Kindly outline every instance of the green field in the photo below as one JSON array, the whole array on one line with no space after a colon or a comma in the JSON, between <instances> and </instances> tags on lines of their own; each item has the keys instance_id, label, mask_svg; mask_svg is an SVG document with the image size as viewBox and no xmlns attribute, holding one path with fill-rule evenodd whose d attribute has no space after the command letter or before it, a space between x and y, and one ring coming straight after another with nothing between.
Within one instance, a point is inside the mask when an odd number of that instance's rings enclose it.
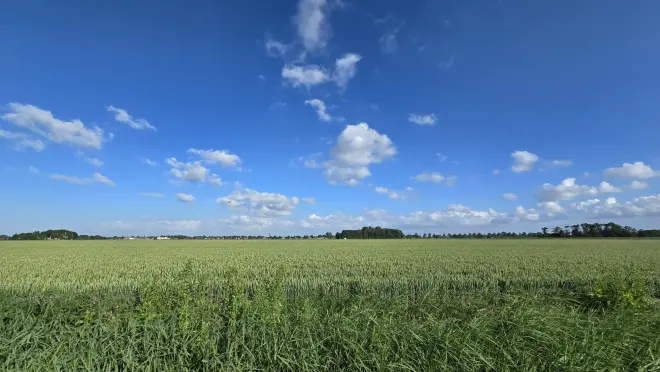
<instances>
[{"instance_id":1,"label":"green field","mask_svg":"<svg viewBox=\"0 0 660 372\"><path fill-rule=\"evenodd\" d=\"M178 370L320 370L483 371L660 370L660 240L532 239L528 240L213 241L84 241L0 242L0 370Z\"/></svg>"}]
</instances>

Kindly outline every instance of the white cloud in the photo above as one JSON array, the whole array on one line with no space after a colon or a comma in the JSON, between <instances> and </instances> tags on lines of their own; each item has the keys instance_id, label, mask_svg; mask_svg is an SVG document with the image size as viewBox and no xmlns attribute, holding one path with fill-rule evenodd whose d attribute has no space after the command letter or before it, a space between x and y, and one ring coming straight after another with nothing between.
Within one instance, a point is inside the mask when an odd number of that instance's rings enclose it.
<instances>
[{"instance_id":1,"label":"white cloud","mask_svg":"<svg viewBox=\"0 0 660 372\"><path fill-rule=\"evenodd\" d=\"M500 172L500 170L496 169L494 169L492 173L494 174L492 175L498 175Z\"/></svg>"},{"instance_id":2,"label":"white cloud","mask_svg":"<svg viewBox=\"0 0 660 372\"><path fill-rule=\"evenodd\" d=\"M599 193L615 193L622 192L622 190L612 185L607 182L603 181L599 185L598 189Z\"/></svg>"},{"instance_id":3,"label":"white cloud","mask_svg":"<svg viewBox=\"0 0 660 372\"><path fill-rule=\"evenodd\" d=\"M598 194L598 189L594 187L590 187L585 185L577 185L574 178L567 178L558 185L553 185L546 182L542 187L542 189L537 198L541 201L571 200L580 197L584 197L593 196Z\"/></svg>"},{"instance_id":4,"label":"white cloud","mask_svg":"<svg viewBox=\"0 0 660 372\"><path fill-rule=\"evenodd\" d=\"M15 146L15 149L21 151L27 149L32 149L35 151L39 152L43 151L45 147L45 143L40 140L23 139L23 140L17 142Z\"/></svg>"},{"instance_id":5,"label":"white cloud","mask_svg":"<svg viewBox=\"0 0 660 372\"><path fill-rule=\"evenodd\" d=\"M295 19L298 35L302 41L303 45L307 51L313 52L323 50L326 46L331 33L331 28L328 19L330 11L330 7L326 0L300 0L298 4L298 10Z\"/></svg>"},{"instance_id":6,"label":"white cloud","mask_svg":"<svg viewBox=\"0 0 660 372\"><path fill-rule=\"evenodd\" d=\"M480 210L475 210L460 204L449 205L446 209L427 211L417 211L403 215L393 215L384 210L365 210L362 216L352 216L340 213L323 216L316 214L312 214L300 221L300 226L305 228L326 229L333 229L338 230L359 228L366 225L400 228L404 229L437 228L449 228L466 227L472 229L479 227L521 222L532 222L564 218L565 209L555 202L544 202L539 204L538 209L526 209L521 206L517 207L514 212L510 213L499 212L491 208Z\"/></svg>"},{"instance_id":7,"label":"white cloud","mask_svg":"<svg viewBox=\"0 0 660 372\"><path fill-rule=\"evenodd\" d=\"M379 194L386 194L390 191L388 189L384 187L379 186L374 188L374 191Z\"/></svg>"},{"instance_id":8,"label":"white cloud","mask_svg":"<svg viewBox=\"0 0 660 372\"><path fill-rule=\"evenodd\" d=\"M360 183L362 179L370 176L371 174L368 167L350 167L336 166L329 163L324 173L325 176L331 184L342 184L350 186L354 186Z\"/></svg>"},{"instance_id":9,"label":"white cloud","mask_svg":"<svg viewBox=\"0 0 660 372\"><path fill-rule=\"evenodd\" d=\"M545 202L540 202L537 204L537 208L546 212L552 215L562 213L566 210L556 202L554 201L547 201Z\"/></svg>"},{"instance_id":10,"label":"white cloud","mask_svg":"<svg viewBox=\"0 0 660 372\"><path fill-rule=\"evenodd\" d=\"M226 150L215 150L211 149L205 150L191 148L187 150L189 153L197 155L207 164L219 165L226 168L234 167L241 163L241 160L239 156L230 153Z\"/></svg>"},{"instance_id":11,"label":"white cloud","mask_svg":"<svg viewBox=\"0 0 660 372\"><path fill-rule=\"evenodd\" d=\"M320 120L325 121L331 121L332 117L327 112L325 103L322 100L318 99L314 99L310 100L306 100L304 103L313 107L316 108L317 114Z\"/></svg>"},{"instance_id":12,"label":"white cloud","mask_svg":"<svg viewBox=\"0 0 660 372\"><path fill-rule=\"evenodd\" d=\"M253 229L276 228L285 227L293 225L293 222L276 218L244 215L239 215L224 219L220 219L219 221L225 223L233 228L242 229Z\"/></svg>"},{"instance_id":13,"label":"white cloud","mask_svg":"<svg viewBox=\"0 0 660 372\"><path fill-rule=\"evenodd\" d=\"M210 176L209 181L212 185L219 186L223 186L224 184L224 183L218 175L214 173Z\"/></svg>"},{"instance_id":14,"label":"white cloud","mask_svg":"<svg viewBox=\"0 0 660 372\"><path fill-rule=\"evenodd\" d=\"M613 193L620 192L622 190L606 182L601 182L598 188L584 185L578 185L575 178L567 178L558 185L554 185L547 183L544 184L541 191L537 197L540 201L547 201L570 200L582 197L590 197L605 193Z\"/></svg>"},{"instance_id":15,"label":"white cloud","mask_svg":"<svg viewBox=\"0 0 660 372\"><path fill-rule=\"evenodd\" d=\"M446 179L446 177L441 174L437 172L424 172L414 177L416 178L414 179L419 182L425 182L440 183Z\"/></svg>"},{"instance_id":16,"label":"white cloud","mask_svg":"<svg viewBox=\"0 0 660 372\"><path fill-rule=\"evenodd\" d=\"M176 220L174 221L167 220L163 221L158 221L157 224L166 228L171 231L188 230L196 229L200 227L202 221L198 220Z\"/></svg>"},{"instance_id":17,"label":"white cloud","mask_svg":"<svg viewBox=\"0 0 660 372\"><path fill-rule=\"evenodd\" d=\"M439 161L441 162L445 162L448 158L449 157L441 153L436 153L436 157L437 156Z\"/></svg>"},{"instance_id":18,"label":"white cloud","mask_svg":"<svg viewBox=\"0 0 660 372\"><path fill-rule=\"evenodd\" d=\"M596 198L597 199L591 199L577 203L573 203L571 204L571 208L576 210L585 212L586 211L593 206L598 204L602 201L601 200Z\"/></svg>"},{"instance_id":19,"label":"white cloud","mask_svg":"<svg viewBox=\"0 0 660 372\"><path fill-rule=\"evenodd\" d=\"M314 169L323 167L323 164L319 163L320 162L315 159L320 159L318 158L322 157L323 153L319 152L304 156L300 156L298 159L299 162L303 162L304 167Z\"/></svg>"},{"instance_id":20,"label":"white cloud","mask_svg":"<svg viewBox=\"0 0 660 372\"><path fill-rule=\"evenodd\" d=\"M395 200L403 198L403 196L396 192L393 191L388 194L388 196L389 198Z\"/></svg>"},{"instance_id":21,"label":"white cloud","mask_svg":"<svg viewBox=\"0 0 660 372\"><path fill-rule=\"evenodd\" d=\"M612 177L644 179L660 176L660 172L654 171L651 167L647 165L642 162L636 162L631 164L629 163L624 163L622 167L616 168L610 168L604 171L605 176Z\"/></svg>"},{"instance_id":22,"label":"white cloud","mask_svg":"<svg viewBox=\"0 0 660 372\"><path fill-rule=\"evenodd\" d=\"M356 217L340 213L335 214L330 214L325 216L321 216L316 214L311 214L306 218L300 221L300 226L304 228L323 229L334 229L338 230L360 228L365 225L365 218L360 216Z\"/></svg>"},{"instance_id":23,"label":"white cloud","mask_svg":"<svg viewBox=\"0 0 660 372\"><path fill-rule=\"evenodd\" d=\"M414 190L413 187L409 186L407 188L406 186L406 191L411 192Z\"/></svg>"},{"instance_id":24,"label":"white cloud","mask_svg":"<svg viewBox=\"0 0 660 372\"><path fill-rule=\"evenodd\" d=\"M14 149L18 151L23 151L27 149L31 149L35 151L40 152L45 149L45 143L40 140L29 139L27 135L23 133L7 131L0 129L0 138L4 138L10 140L16 140L15 144Z\"/></svg>"},{"instance_id":25,"label":"white cloud","mask_svg":"<svg viewBox=\"0 0 660 372\"><path fill-rule=\"evenodd\" d=\"M514 161L514 163L511 168L514 173L528 172L532 170L535 164L539 159L538 155L526 151L514 151L511 155Z\"/></svg>"},{"instance_id":26,"label":"white cloud","mask_svg":"<svg viewBox=\"0 0 660 372\"><path fill-rule=\"evenodd\" d=\"M540 213L535 209L526 209L522 206L518 206L515 211L514 215L511 217L515 221L539 221L541 217Z\"/></svg>"},{"instance_id":27,"label":"white cloud","mask_svg":"<svg viewBox=\"0 0 660 372\"><path fill-rule=\"evenodd\" d=\"M446 186L450 186L448 187L454 186L457 181L458 176L453 175L451 176L446 177L445 182Z\"/></svg>"},{"instance_id":28,"label":"white cloud","mask_svg":"<svg viewBox=\"0 0 660 372\"><path fill-rule=\"evenodd\" d=\"M39 169L33 166L29 166L28 169L29 172L33 174L37 174L40 173Z\"/></svg>"},{"instance_id":29,"label":"white cloud","mask_svg":"<svg viewBox=\"0 0 660 372\"><path fill-rule=\"evenodd\" d=\"M597 218L628 217L638 217L655 216L660 215L660 194L656 195L640 197L620 204L613 196L604 200L594 199L579 203L572 204L572 208Z\"/></svg>"},{"instance_id":30,"label":"white cloud","mask_svg":"<svg viewBox=\"0 0 660 372\"><path fill-rule=\"evenodd\" d=\"M335 72L333 78L334 82L341 88L346 88L349 81L353 79L357 72L356 64L360 61L362 57L358 54L348 53L341 58L337 59L335 65Z\"/></svg>"},{"instance_id":31,"label":"white cloud","mask_svg":"<svg viewBox=\"0 0 660 372\"><path fill-rule=\"evenodd\" d=\"M513 193L504 193L506 194L502 194L502 197L507 200L516 200L518 198L517 194Z\"/></svg>"},{"instance_id":32,"label":"white cloud","mask_svg":"<svg viewBox=\"0 0 660 372\"><path fill-rule=\"evenodd\" d=\"M392 157L397 153L397 149L387 135L381 134L374 129L370 128L366 122L354 125L348 125L339 136L335 145L330 153L332 159L322 165L326 168L324 174L330 183L335 184L356 185L371 174L368 167L372 164L376 164Z\"/></svg>"},{"instance_id":33,"label":"white cloud","mask_svg":"<svg viewBox=\"0 0 660 372\"><path fill-rule=\"evenodd\" d=\"M156 128L149 123L146 119L135 119L125 110L120 108L116 108L112 106L108 106L107 110L115 114L115 120L121 123L127 124L132 128L138 130L143 130L147 129L151 130L156 131Z\"/></svg>"},{"instance_id":34,"label":"white cloud","mask_svg":"<svg viewBox=\"0 0 660 372\"><path fill-rule=\"evenodd\" d=\"M11 103L7 106L10 112L2 115L1 118L19 127L26 129L55 143L62 144L69 144L74 146L100 149L104 141L104 131L98 127L88 128L79 120L63 121L55 118L50 111L44 110L32 105L16 103Z\"/></svg>"},{"instance_id":35,"label":"white cloud","mask_svg":"<svg viewBox=\"0 0 660 372\"><path fill-rule=\"evenodd\" d=\"M409 122L414 123L420 125L424 125L431 126L435 125L437 119L435 115L433 113L425 115L419 115L411 113L410 113L408 118Z\"/></svg>"},{"instance_id":36,"label":"white cloud","mask_svg":"<svg viewBox=\"0 0 660 372\"><path fill-rule=\"evenodd\" d=\"M281 75L285 79L294 87L304 86L308 89L311 87L325 83L331 80L330 75L322 68L316 65L299 66L286 64L283 68Z\"/></svg>"},{"instance_id":37,"label":"white cloud","mask_svg":"<svg viewBox=\"0 0 660 372\"><path fill-rule=\"evenodd\" d=\"M375 193L383 195L387 195L390 199L395 200L406 200L407 196L408 196L408 192L412 191L411 187L407 187L406 191L398 191L392 190L382 186L376 186L369 184L369 187L373 189Z\"/></svg>"},{"instance_id":38,"label":"white cloud","mask_svg":"<svg viewBox=\"0 0 660 372\"><path fill-rule=\"evenodd\" d=\"M146 158L142 161L147 165L153 167L157 166L159 164L155 161L153 161L149 159Z\"/></svg>"},{"instance_id":39,"label":"white cloud","mask_svg":"<svg viewBox=\"0 0 660 372\"><path fill-rule=\"evenodd\" d=\"M202 182L212 181L214 179L210 172L210 170L202 165L200 161L190 162L185 163L177 161L178 160L174 157L166 159L166 163L172 167L170 170L170 174L176 178L183 181Z\"/></svg>"},{"instance_id":40,"label":"white cloud","mask_svg":"<svg viewBox=\"0 0 660 372\"><path fill-rule=\"evenodd\" d=\"M84 160L88 163L96 167L100 167L104 165L104 162L101 160L97 158L93 157L86 157Z\"/></svg>"},{"instance_id":41,"label":"white cloud","mask_svg":"<svg viewBox=\"0 0 660 372\"><path fill-rule=\"evenodd\" d=\"M271 36L267 35L266 36L265 48L268 55L272 57L284 57L290 49L290 46L280 41L274 40ZM262 76L265 81L265 77L263 75L259 75L261 79Z\"/></svg>"},{"instance_id":42,"label":"white cloud","mask_svg":"<svg viewBox=\"0 0 660 372\"><path fill-rule=\"evenodd\" d=\"M486 210L474 210L460 204L449 205L447 209L435 211L416 211L404 216L400 216L394 224L398 225L416 227L453 226L483 226L501 220L509 218L505 213L498 212L492 209Z\"/></svg>"},{"instance_id":43,"label":"white cloud","mask_svg":"<svg viewBox=\"0 0 660 372\"><path fill-rule=\"evenodd\" d=\"M198 220L171 220L149 221L140 220L136 221L122 221L120 220L104 224L105 227L114 230L119 230L137 235L150 234L150 235L167 234L188 233L192 230L196 230L202 226L202 221Z\"/></svg>"},{"instance_id":44,"label":"white cloud","mask_svg":"<svg viewBox=\"0 0 660 372\"><path fill-rule=\"evenodd\" d=\"M115 186L114 182L112 181L108 178L104 176L97 172L95 172L92 177L93 182L95 182L105 184L111 186Z\"/></svg>"},{"instance_id":45,"label":"white cloud","mask_svg":"<svg viewBox=\"0 0 660 372\"><path fill-rule=\"evenodd\" d=\"M88 178L83 178L58 174L53 174L49 177L53 180L66 182L76 184L83 185L87 185L95 183L99 183L104 184L110 186L115 186L113 181L97 172L92 175L92 177Z\"/></svg>"},{"instance_id":46,"label":"white cloud","mask_svg":"<svg viewBox=\"0 0 660 372\"><path fill-rule=\"evenodd\" d=\"M195 199L195 197L193 195L184 193L177 193L176 195L176 199L179 201L186 203L190 203L194 201Z\"/></svg>"},{"instance_id":47,"label":"white cloud","mask_svg":"<svg viewBox=\"0 0 660 372\"><path fill-rule=\"evenodd\" d=\"M554 167L563 167L570 166L574 163L573 162L572 160L554 160L550 162L550 165Z\"/></svg>"},{"instance_id":48,"label":"white cloud","mask_svg":"<svg viewBox=\"0 0 660 372\"><path fill-rule=\"evenodd\" d=\"M315 169L316 168L321 168L323 164L319 164L316 160L312 159L305 159L303 165L305 166L303 167Z\"/></svg>"},{"instance_id":49,"label":"white cloud","mask_svg":"<svg viewBox=\"0 0 660 372\"><path fill-rule=\"evenodd\" d=\"M649 187L649 183L645 182L635 180L630 183L629 188L636 190L638 190L645 189Z\"/></svg>"},{"instance_id":50,"label":"white cloud","mask_svg":"<svg viewBox=\"0 0 660 372\"><path fill-rule=\"evenodd\" d=\"M388 54L396 52L398 48L398 44L397 35L400 28L395 28L390 30L389 30L384 34L380 37L379 42L380 47L382 52Z\"/></svg>"},{"instance_id":51,"label":"white cloud","mask_svg":"<svg viewBox=\"0 0 660 372\"><path fill-rule=\"evenodd\" d=\"M337 145L330 151L335 161L350 166L367 166L374 163L379 163L386 159L390 158L397 154L397 149L387 135L378 133L375 129L369 127L368 123L362 123L354 125L347 125L337 139Z\"/></svg>"},{"instance_id":52,"label":"white cloud","mask_svg":"<svg viewBox=\"0 0 660 372\"><path fill-rule=\"evenodd\" d=\"M25 133L13 132L7 131L0 129L0 138L11 139L9 140L17 139L21 139L26 137Z\"/></svg>"},{"instance_id":53,"label":"white cloud","mask_svg":"<svg viewBox=\"0 0 660 372\"><path fill-rule=\"evenodd\" d=\"M153 198L163 198L164 196L164 194L162 193L140 193L139 195L144 197Z\"/></svg>"},{"instance_id":54,"label":"white cloud","mask_svg":"<svg viewBox=\"0 0 660 372\"><path fill-rule=\"evenodd\" d=\"M299 204L300 199L294 196L289 198L281 194L260 192L245 188L244 192L237 190L224 197L219 198L215 201L219 204L225 204L232 208L241 207L245 207L260 216L269 217L290 215L295 207Z\"/></svg>"},{"instance_id":55,"label":"white cloud","mask_svg":"<svg viewBox=\"0 0 660 372\"><path fill-rule=\"evenodd\" d=\"M330 82L334 82L340 88L345 89L348 83L357 73L357 64L361 59L360 55L349 53L335 61L335 71L329 71L317 65L308 65L302 66L291 64L286 64L283 68L281 74L284 79L288 81L291 86L295 87L304 86L307 90L314 86Z\"/></svg>"},{"instance_id":56,"label":"white cloud","mask_svg":"<svg viewBox=\"0 0 660 372\"><path fill-rule=\"evenodd\" d=\"M312 205L316 203L316 199L314 198L302 198L301 200L306 203Z\"/></svg>"}]
</instances>

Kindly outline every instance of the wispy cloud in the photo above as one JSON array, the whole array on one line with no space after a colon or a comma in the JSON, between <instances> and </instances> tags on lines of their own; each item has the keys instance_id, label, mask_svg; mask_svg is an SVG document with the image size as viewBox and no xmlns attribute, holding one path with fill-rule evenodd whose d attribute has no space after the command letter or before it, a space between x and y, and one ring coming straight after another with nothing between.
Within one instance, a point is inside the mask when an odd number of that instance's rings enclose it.
<instances>
[{"instance_id":1,"label":"wispy cloud","mask_svg":"<svg viewBox=\"0 0 660 372\"><path fill-rule=\"evenodd\" d=\"M320 120L325 121L331 121L332 119L331 115L327 113L327 109L325 104L322 100L318 99L313 99L309 100L306 100L304 103L311 106L315 108L318 116Z\"/></svg>"},{"instance_id":2,"label":"wispy cloud","mask_svg":"<svg viewBox=\"0 0 660 372\"><path fill-rule=\"evenodd\" d=\"M164 196L164 194L162 193L140 193L139 195L144 197L151 198L163 198Z\"/></svg>"},{"instance_id":3,"label":"wispy cloud","mask_svg":"<svg viewBox=\"0 0 660 372\"><path fill-rule=\"evenodd\" d=\"M145 119L135 119L125 110L120 108L116 108L112 106L108 106L107 110L115 114L115 120L121 123L127 124L132 128L138 130L144 130L146 129L156 131L156 128L152 125Z\"/></svg>"},{"instance_id":4,"label":"wispy cloud","mask_svg":"<svg viewBox=\"0 0 660 372\"><path fill-rule=\"evenodd\" d=\"M398 27L389 30L379 38L379 42L380 48L383 53L390 54L396 52L398 49L398 42L397 35L399 31Z\"/></svg>"},{"instance_id":5,"label":"wispy cloud","mask_svg":"<svg viewBox=\"0 0 660 372\"><path fill-rule=\"evenodd\" d=\"M409 122L420 125L427 126L432 126L436 124L436 122L437 118L436 118L435 114L431 113L432 114L421 115L410 113L408 118Z\"/></svg>"},{"instance_id":6,"label":"wispy cloud","mask_svg":"<svg viewBox=\"0 0 660 372\"><path fill-rule=\"evenodd\" d=\"M44 110L32 105L17 103L9 103L7 106L9 112L3 114L0 118L15 125L20 128L28 130L35 134L58 144L65 144L80 147L99 149L106 140L103 129L97 127L90 128L86 126L78 119L74 119L69 121L65 121L55 118L50 111ZM25 145L36 149L42 147L43 143L39 144L35 147L25 143Z\"/></svg>"},{"instance_id":7,"label":"wispy cloud","mask_svg":"<svg viewBox=\"0 0 660 372\"><path fill-rule=\"evenodd\" d=\"M99 183L104 184L110 186L115 186L115 183L113 181L97 172L91 177L87 178L82 178L78 177L59 174L53 174L49 177L53 180L66 182L81 185L89 185L95 183Z\"/></svg>"}]
</instances>

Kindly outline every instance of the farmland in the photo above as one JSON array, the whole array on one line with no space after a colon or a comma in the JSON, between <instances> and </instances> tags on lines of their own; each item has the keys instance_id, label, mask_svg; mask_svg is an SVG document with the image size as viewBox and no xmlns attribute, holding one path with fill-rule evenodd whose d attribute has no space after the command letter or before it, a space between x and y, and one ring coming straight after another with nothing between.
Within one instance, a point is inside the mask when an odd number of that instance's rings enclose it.
<instances>
[{"instance_id":1,"label":"farmland","mask_svg":"<svg viewBox=\"0 0 660 372\"><path fill-rule=\"evenodd\" d=\"M553 239L487 240L243 241L53 241L0 243L0 369L5 370L354 370L648 370L660 370L660 240Z\"/></svg>"}]
</instances>

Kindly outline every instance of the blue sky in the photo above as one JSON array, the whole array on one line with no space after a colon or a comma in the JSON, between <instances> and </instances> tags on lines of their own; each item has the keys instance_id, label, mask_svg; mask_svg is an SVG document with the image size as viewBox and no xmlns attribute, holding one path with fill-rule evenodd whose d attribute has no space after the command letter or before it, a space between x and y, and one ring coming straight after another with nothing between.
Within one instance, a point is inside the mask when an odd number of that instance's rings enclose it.
<instances>
[{"instance_id":1,"label":"blue sky","mask_svg":"<svg viewBox=\"0 0 660 372\"><path fill-rule=\"evenodd\" d=\"M639 227L660 226L660 151L656 143L660 130L660 49L659 3L655 1L374 1L323 0L265 1L249 0L240 2L193 1L188 3L144 1L86 2L21 1L0 5L0 43L4 50L0 71L0 234L58 227L107 235L164 234L319 233L370 224L401 228L406 232L525 231L585 221L614 221Z\"/></svg>"}]
</instances>

